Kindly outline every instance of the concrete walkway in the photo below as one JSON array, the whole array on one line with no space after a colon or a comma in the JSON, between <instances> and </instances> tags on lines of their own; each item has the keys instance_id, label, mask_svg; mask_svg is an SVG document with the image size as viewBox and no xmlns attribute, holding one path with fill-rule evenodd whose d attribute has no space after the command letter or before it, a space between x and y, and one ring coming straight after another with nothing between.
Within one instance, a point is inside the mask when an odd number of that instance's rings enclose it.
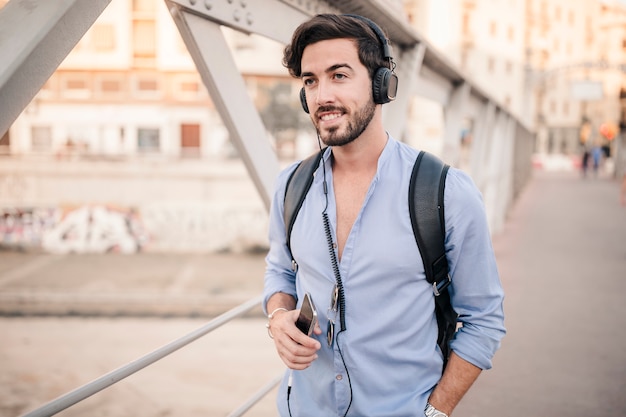
<instances>
[{"instance_id":1,"label":"concrete walkway","mask_svg":"<svg viewBox=\"0 0 626 417\"><path fill-rule=\"evenodd\" d=\"M626 337L621 333L626 326L626 208L619 205L619 183L607 178L581 178L574 172L538 172L521 196L503 231L493 238L506 296L507 335L490 371L484 373L453 415L461 417L484 417L548 415L575 417L626 416ZM262 288L263 255L209 255L57 256L42 254L0 252L0 311L6 315L0 319L0 417L17 416L137 358L205 324L211 316L258 295ZM257 311L213 333L64 412L60 416L225 416L283 370ZM264 417L275 416L272 394L246 415ZM36 317L19 314L53 315Z\"/></svg>"},{"instance_id":2,"label":"concrete walkway","mask_svg":"<svg viewBox=\"0 0 626 417\"><path fill-rule=\"evenodd\" d=\"M484 373L456 411L455 416L472 417L521 416L605 417L626 415L626 302L626 207L621 207L619 201L619 184L613 180L590 177L582 180L576 172L562 173L536 172L533 181L523 194L511 214L504 231L494 238L494 243L506 296L505 310L508 333L494 360L494 369Z\"/></svg>"}]
</instances>

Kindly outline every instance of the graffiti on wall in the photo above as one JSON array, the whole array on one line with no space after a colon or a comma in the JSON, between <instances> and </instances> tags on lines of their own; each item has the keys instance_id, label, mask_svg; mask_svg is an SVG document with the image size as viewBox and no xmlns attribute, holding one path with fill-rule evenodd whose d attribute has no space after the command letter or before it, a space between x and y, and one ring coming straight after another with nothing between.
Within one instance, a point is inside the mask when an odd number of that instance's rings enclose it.
<instances>
[{"instance_id":1,"label":"graffiti on wall","mask_svg":"<svg viewBox=\"0 0 626 417\"><path fill-rule=\"evenodd\" d=\"M267 248L267 237L268 217L262 207L219 203L193 203L187 202L178 204L164 203L149 204L137 209L98 205L86 205L77 207L37 208L0 208L0 245L9 248L33 248L56 254L79 253L131 253L151 251L162 252L173 251L206 252L227 250L238 252Z\"/></svg>"},{"instance_id":2,"label":"graffiti on wall","mask_svg":"<svg viewBox=\"0 0 626 417\"><path fill-rule=\"evenodd\" d=\"M25 248L41 246L41 238L44 232L54 226L56 215L56 209L46 208L6 208L0 210L0 244L7 247Z\"/></svg>"},{"instance_id":3,"label":"graffiti on wall","mask_svg":"<svg viewBox=\"0 0 626 417\"><path fill-rule=\"evenodd\" d=\"M48 252L61 254L72 253L104 253L109 252L132 253L139 252L148 240L147 234L143 228L140 219L135 210L129 209L121 209L103 206L83 206L76 208L69 209L59 208L44 208L28 209L20 208L2 209L2 219L0 223L0 241L5 247L14 248L40 248Z\"/></svg>"},{"instance_id":4,"label":"graffiti on wall","mask_svg":"<svg viewBox=\"0 0 626 417\"><path fill-rule=\"evenodd\" d=\"M147 236L141 225L139 217L134 210L111 208L113 207L97 206L84 206L66 212L61 218L51 229L45 231L42 237L42 249L52 253L99 253L116 252L129 254L138 252L147 242Z\"/></svg>"}]
</instances>

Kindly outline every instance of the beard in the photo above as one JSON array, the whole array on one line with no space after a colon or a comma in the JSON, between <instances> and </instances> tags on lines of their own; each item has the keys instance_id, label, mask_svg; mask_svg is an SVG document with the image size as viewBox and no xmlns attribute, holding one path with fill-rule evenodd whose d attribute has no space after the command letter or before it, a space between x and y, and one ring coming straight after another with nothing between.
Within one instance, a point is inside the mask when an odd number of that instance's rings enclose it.
<instances>
[{"instance_id":1,"label":"beard","mask_svg":"<svg viewBox=\"0 0 626 417\"><path fill-rule=\"evenodd\" d=\"M340 127L335 127L328 129L323 135L320 131L318 123L315 127L322 141L327 146L343 146L352 142L361 135L368 126L375 114L376 105L371 99L366 105L358 110L353 116L348 119L347 126L342 131ZM347 113L344 107L323 106L318 109L319 112L338 110Z\"/></svg>"}]
</instances>

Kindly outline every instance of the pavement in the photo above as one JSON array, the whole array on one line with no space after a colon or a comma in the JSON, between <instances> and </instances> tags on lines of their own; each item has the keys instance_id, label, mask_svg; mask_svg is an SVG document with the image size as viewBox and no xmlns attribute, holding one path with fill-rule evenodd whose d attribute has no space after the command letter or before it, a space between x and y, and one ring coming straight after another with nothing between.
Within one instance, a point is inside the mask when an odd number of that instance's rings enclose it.
<instances>
[{"instance_id":1,"label":"pavement","mask_svg":"<svg viewBox=\"0 0 626 417\"><path fill-rule=\"evenodd\" d=\"M547 415L578 417L626 416L626 336L621 332L626 326L626 207L619 205L619 182L605 175L583 178L575 171L536 171L511 212L503 230L492 238L506 295L505 310L508 333L494 359L494 369L484 372L457 408L453 416L476 417ZM0 417L18 416L198 328L217 315L261 294L264 254L219 254L55 255L3 251L0 260ZM264 320L258 308L119 383L60 413L64 416L225 416L284 370L263 327ZM276 415L271 391L247 416L269 417Z\"/></svg>"},{"instance_id":2,"label":"pavement","mask_svg":"<svg viewBox=\"0 0 626 417\"><path fill-rule=\"evenodd\" d=\"M206 253L202 254L184 253L90 254L57 255L42 253L0 251L0 314L7 316L40 316L61 315L122 317L126 316L195 317L214 317L260 294L263 287L264 253ZM261 311L257 308L253 313L260 315Z\"/></svg>"}]
</instances>

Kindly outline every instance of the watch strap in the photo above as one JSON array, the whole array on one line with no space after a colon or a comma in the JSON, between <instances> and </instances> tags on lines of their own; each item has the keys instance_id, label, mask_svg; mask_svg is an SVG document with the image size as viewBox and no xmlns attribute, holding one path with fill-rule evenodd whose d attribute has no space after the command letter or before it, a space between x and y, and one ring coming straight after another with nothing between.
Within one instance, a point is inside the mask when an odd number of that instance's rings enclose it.
<instances>
[{"instance_id":1,"label":"watch strap","mask_svg":"<svg viewBox=\"0 0 626 417\"><path fill-rule=\"evenodd\" d=\"M450 417L445 413L443 412L438 410L429 403L427 403L424 413L426 417Z\"/></svg>"}]
</instances>

